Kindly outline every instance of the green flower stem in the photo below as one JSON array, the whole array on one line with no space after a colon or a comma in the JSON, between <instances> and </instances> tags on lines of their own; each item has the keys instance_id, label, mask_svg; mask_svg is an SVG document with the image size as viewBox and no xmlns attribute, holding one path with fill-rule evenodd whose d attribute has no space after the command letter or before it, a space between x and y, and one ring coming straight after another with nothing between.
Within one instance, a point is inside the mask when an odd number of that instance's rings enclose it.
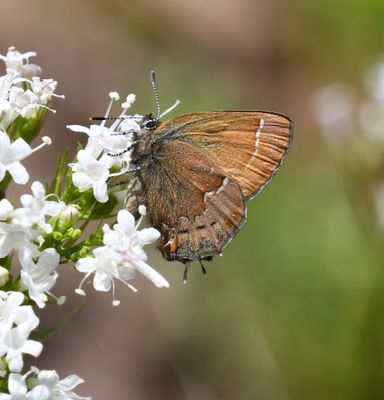
<instances>
[{"instance_id":1,"label":"green flower stem","mask_svg":"<svg viewBox=\"0 0 384 400\"><path fill-rule=\"evenodd\" d=\"M65 325L76 317L85 306L88 302L88 298L85 298L83 302L82 302L78 305L66 316L57 324L56 325L41 332L36 332L32 337L32 339L41 342L45 341L47 339L56 332L65 326Z\"/></svg>"}]
</instances>

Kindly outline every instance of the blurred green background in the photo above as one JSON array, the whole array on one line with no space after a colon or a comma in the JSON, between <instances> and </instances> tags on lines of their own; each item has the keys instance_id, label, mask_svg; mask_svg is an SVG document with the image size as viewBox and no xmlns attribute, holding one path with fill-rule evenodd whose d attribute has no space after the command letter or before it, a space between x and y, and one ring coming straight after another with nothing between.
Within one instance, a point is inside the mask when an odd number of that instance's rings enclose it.
<instances>
[{"instance_id":1,"label":"blurred green background","mask_svg":"<svg viewBox=\"0 0 384 400\"><path fill-rule=\"evenodd\" d=\"M32 179L51 180L57 154L66 146L74 146L82 137L65 129L66 124L87 124L89 116L104 114L110 91L116 90L123 96L131 92L138 94L134 111L143 114L155 110L148 72L156 69L163 110L179 98L182 102L173 115L189 111L220 109L270 109L289 115L295 124L295 141L282 169L264 191L249 204L248 221L223 254L208 265L208 278L203 276L198 265L192 267L186 287L182 284L182 264L165 262L153 247L149 261L172 283L169 289L158 290L139 277L137 295L119 285L117 295L122 305L112 308L109 294L96 293L88 287L90 301L82 312L46 343L38 367L57 369L62 376L75 372L87 381L79 391L98 399L273 400L384 399L384 267L383 236L377 226L370 189L384 177L382 164L369 168L370 147L363 159L352 152L348 137L336 151L323 136L312 114L311 98L322 86L341 81L354 87L358 96L365 96L362 81L364 71L384 52L384 2L380 0L288 0L171 0L47 1L2 0L0 18L0 50L3 55L11 44L21 51L37 50L44 77L52 77L59 82L58 93L64 93L67 99L55 101L56 115L49 114L44 132L56 141L43 155L29 158ZM47 327L60 319L82 300L72 292L82 277L75 270L64 268L55 293L69 296L66 305L42 310L39 315ZM28 189L17 187L13 197Z\"/></svg>"}]
</instances>

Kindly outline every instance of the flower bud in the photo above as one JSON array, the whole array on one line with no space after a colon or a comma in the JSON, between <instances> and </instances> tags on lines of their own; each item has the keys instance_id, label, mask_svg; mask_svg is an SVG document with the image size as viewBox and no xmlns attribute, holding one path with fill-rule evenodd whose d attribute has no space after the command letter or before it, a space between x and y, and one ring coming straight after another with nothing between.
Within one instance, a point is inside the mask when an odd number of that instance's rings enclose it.
<instances>
[{"instance_id":1,"label":"flower bud","mask_svg":"<svg viewBox=\"0 0 384 400\"><path fill-rule=\"evenodd\" d=\"M73 240L77 240L82 235L82 231L80 229L76 228L75 230L74 228L70 235L71 239Z\"/></svg>"},{"instance_id":2,"label":"flower bud","mask_svg":"<svg viewBox=\"0 0 384 400\"><path fill-rule=\"evenodd\" d=\"M80 258L83 258L87 256L90 250L91 249L87 246L83 246L81 250L78 253Z\"/></svg>"},{"instance_id":3,"label":"flower bud","mask_svg":"<svg viewBox=\"0 0 384 400\"><path fill-rule=\"evenodd\" d=\"M8 282L9 278L9 271L5 268L1 266L0 267L0 287L2 287Z\"/></svg>"},{"instance_id":4,"label":"flower bud","mask_svg":"<svg viewBox=\"0 0 384 400\"><path fill-rule=\"evenodd\" d=\"M74 205L69 204L60 214L60 218L65 222L73 222L77 221L79 217L79 213L78 208Z\"/></svg>"},{"instance_id":5,"label":"flower bud","mask_svg":"<svg viewBox=\"0 0 384 400\"><path fill-rule=\"evenodd\" d=\"M63 236L64 235L60 232L56 231L54 232L53 233L53 239L58 242L60 242L62 240Z\"/></svg>"}]
</instances>

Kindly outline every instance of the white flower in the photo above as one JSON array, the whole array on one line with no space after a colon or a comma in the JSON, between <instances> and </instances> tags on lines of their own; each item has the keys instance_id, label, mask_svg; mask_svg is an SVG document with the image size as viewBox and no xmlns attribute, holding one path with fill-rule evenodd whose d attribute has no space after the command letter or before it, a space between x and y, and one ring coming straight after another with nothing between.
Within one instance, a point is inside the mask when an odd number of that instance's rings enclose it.
<instances>
[{"instance_id":1,"label":"white flower","mask_svg":"<svg viewBox=\"0 0 384 400\"><path fill-rule=\"evenodd\" d=\"M33 261L32 252L28 249L22 249L18 255L22 267L21 274L21 283L28 289L29 297L36 302L39 308L43 308L48 298L47 294L55 298L49 291L55 285L58 275L55 268L58 266L60 259L59 255L54 248L49 248L41 252L36 263Z\"/></svg>"},{"instance_id":2,"label":"white flower","mask_svg":"<svg viewBox=\"0 0 384 400\"><path fill-rule=\"evenodd\" d=\"M65 209L66 205L62 202L50 201L46 201L45 189L42 183L38 181L32 183L31 187L33 195L26 194L22 195L20 199L23 206L23 208L16 209L13 213L14 222L16 221L21 225L25 227L29 227L36 224L46 232L48 233L52 232L52 226L45 221L45 216L55 216Z\"/></svg>"},{"instance_id":3,"label":"white flower","mask_svg":"<svg viewBox=\"0 0 384 400\"><path fill-rule=\"evenodd\" d=\"M0 180L1 182L4 178L6 171L10 173L14 181L19 184L24 184L28 181L29 177L28 173L24 166L21 165L20 161L30 155L33 151L31 147L24 140L20 138L15 141L12 144L7 134L0 130Z\"/></svg>"},{"instance_id":4,"label":"white flower","mask_svg":"<svg viewBox=\"0 0 384 400\"><path fill-rule=\"evenodd\" d=\"M8 219L11 216L14 209L11 203L6 199L2 199L0 202L0 221L4 221Z\"/></svg>"},{"instance_id":5,"label":"white flower","mask_svg":"<svg viewBox=\"0 0 384 400\"><path fill-rule=\"evenodd\" d=\"M9 394L4 393L0 393L0 400L44 400L55 399L50 397L49 389L42 385L37 385L29 391L26 384L26 376L20 375L21 374L10 373L8 380L8 386ZM69 397L68 400L72 400Z\"/></svg>"},{"instance_id":6,"label":"white flower","mask_svg":"<svg viewBox=\"0 0 384 400\"><path fill-rule=\"evenodd\" d=\"M38 326L39 320L33 311L32 307L22 305L25 297L21 292L8 292L0 291L0 356L4 358L12 372L18 372L22 369L23 363L22 354L25 353L38 356L42 349L42 345L36 341L28 340L31 331Z\"/></svg>"},{"instance_id":7,"label":"white flower","mask_svg":"<svg viewBox=\"0 0 384 400\"><path fill-rule=\"evenodd\" d=\"M128 145L128 140L126 136L122 135L115 135L113 131L106 127L101 125L92 124L89 128L78 125L69 125L66 127L74 132L86 133L89 138L85 150L91 153L94 157L98 157L104 150L110 152L119 152L125 149Z\"/></svg>"},{"instance_id":8,"label":"white flower","mask_svg":"<svg viewBox=\"0 0 384 400\"><path fill-rule=\"evenodd\" d=\"M169 287L169 283L156 271L146 263L147 256L142 247L154 242L159 238L160 234L155 228L145 228L138 232L133 215L126 210L120 210L117 216L118 223L113 226L113 231L107 224L103 226L104 236L103 240L106 246L113 248L120 256L122 261L125 265L129 265L140 272L154 283L158 287Z\"/></svg>"},{"instance_id":9,"label":"white flower","mask_svg":"<svg viewBox=\"0 0 384 400\"><path fill-rule=\"evenodd\" d=\"M37 251L37 247L35 243L39 241L40 236L38 232L32 228L28 227L24 227L19 224L14 222L9 223L1 222L0 220L0 258L6 257L11 251L18 251L24 248L30 248L33 252L34 256L38 254Z\"/></svg>"},{"instance_id":10,"label":"white flower","mask_svg":"<svg viewBox=\"0 0 384 400\"><path fill-rule=\"evenodd\" d=\"M31 330L35 329L39 323L39 319L35 314L31 306L21 305L26 297L20 292L8 292L0 291L0 325L5 327L12 328L14 325L19 326L23 326L28 327L25 329Z\"/></svg>"},{"instance_id":11,"label":"white flower","mask_svg":"<svg viewBox=\"0 0 384 400\"><path fill-rule=\"evenodd\" d=\"M63 97L55 94L54 92L58 83L52 79L41 79L35 75L41 74L41 68L33 64L28 64L28 58L37 54L30 52L22 54L13 48L10 48L6 56L0 55L0 59L4 61L7 67L7 74L0 78L0 128L7 129L10 124L19 116L27 118L35 114L38 109L42 107L48 109L53 112L47 105L51 100L52 96Z\"/></svg>"},{"instance_id":12,"label":"white flower","mask_svg":"<svg viewBox=\"0 0 384 400\"><path fill-rule=\"evenodd\" d=\"M81 378L76 375L70 375L65 378L61 380L55 370L43 370L39 371L36 367L31 367L32 371L37 375L35 379L31 379L33 388L41 386L48 390L49 396L47 399L52 400L90 400L90 397L86 397L80 396L76 394L72 391L75 387L84 382Z\"/></svg>"},{"instance_id":13,"label":"white flower","mask_svg":"<svg viewBox=\"0 0 384 400\"><path fill-rule=\"evenodd\" d=\"M38 101L38 97L29 89L25 90L22 88L13 86L10 90L9 95L9 101L10 105L14 112L15 112L23 117L29 117L33 115L39 107Z\"/></svg>"},{"instance_id":14,"label":"white flower","mask_svg":"<svg viewBox=\"0 0 384 400\"><path fill-rule=\"evenodd\" d=\"M24 324L11 328L4 325L0 325L0 356L4 356L11 372L20 372L23 367L23 354L29 354L35 357L39 356L43 347L41 343L33 340L28 339L31 330Z\"/></svg>"},{"instance_id":15,"label":"white flower","mask_svg":"<svg viewBox=\"0 0 384 400\"><path fill-rule=\"evenodd\" d=\"M112 288L113 300L112 305L118 305L119 301L115 299L115 290L114 279L121 281L134 291L135 289L126 282L134 277L134 269L130 267L121 264L119 255L108 247L104 246L96 249L93 252L95 257L87 257L79 259L76 264L76 270L85 274L76 292L81 295L85 295L85 293L81 287L90 275L94 274L93 285L95 290L107 292Z\"/></svg>"},{"instance_id":16,"label":"white flower","mask_svg":"<svg viewBox=\"0 0 384 400\"><path fill-rule=\"evenodd\" d=\"M169 287L169 282L156 271L146 263L147 257L143 249L144 246L157 240L160 234L155 228L148 228L138 231L134 219L133 215L126 210L120 210L117 216L118 223L114 225L112 230L107 224L103 226L104 234L104 246L93 251L94 257L86 257L77 261L76 266L77 270L86 274L80 284L76 292L79 294L86 295L81 287L90 275L94 273L93 287L99 291L109 291L112 287L113 297L113 304L118 306L119 302L115 298L115 291L114 280L116 279L124 283L132 289L135 289L126 282L133 278L136 270L140 272L154 283L158 287Z\"/></svg>"},{"instance_id":17,"label":"white flower","mask_svg":"<svg viewBox=\"0 0 384 400\"><path fill-rule=\"evenodd\" d=\"M72 177L74 185L79 188L80 191L84 191L92 187L94 195L97 201L103 203L108 201L107 186L106 182L109 176L109 169L113 162L112 158L106 155L102 156L98 161L92 154L85 150L80 150L77 155L77 163L70 164L70 167L74 170Z\"/></svg>"},{"instance_id":18,"label":"white flower","mask_svg":"<svg viewBox=\"0 0 384 400\"><path fill-rule=\"evenodd\" d=\"M57 86L57 81L50 79L41 79L36 76L32 78L31 87L33 94L37 96L39 103L45 105L50 102L55 91ZM63 97L61 96L55 96L58 97Z\"/></svg>"},{"instance_id":19,"label":"white flower","mask_svg":"<svg viewBox=\"0 0 384 400\"><path fill-rule=\"evenodd\" d=\"M98 118L102 120L101 125L93 124L89 127L90 128L78 125L68 125L67 128L75 132L84 133L88 135L88 141L84 149L79 151L77 158L78 162L69 165L74 170L73 178L73 182L81 191L86 190L92 187L96 198L100 202L108 201L106 181L109 177L122 175L128 170L130 159L130 152L135 133L139 133L141 129L137 121L142 121L143 116L139 115L127 115L127 110L131 106L135 99L135 95L130 94L123 104L123 110L117 118L110 118L109 114L112 107L113 102L119 100L119 95L115 92L109 93L110 101L104 117ZM110 174L110 168L114 166L121 169L117 172ZM110 119L114 122L107 128L106 123Z\"/></svg>"},{"instance_id":20,"label":"white flower","mask_svg":"<svg viewBox=\"0 0 384 400\"><path fill-rule=\"evenodd\" d=\"M14 48L13 46L8 49L6 56L4 56L0 54L0 58L4 61L7 68L8 69L18 72L21 75L23 71L23 67L24 67L26 63L28 63L30 57L32 57L36 56L36 52L31 52L21 53Z\"/></svg>"}]
</instances>

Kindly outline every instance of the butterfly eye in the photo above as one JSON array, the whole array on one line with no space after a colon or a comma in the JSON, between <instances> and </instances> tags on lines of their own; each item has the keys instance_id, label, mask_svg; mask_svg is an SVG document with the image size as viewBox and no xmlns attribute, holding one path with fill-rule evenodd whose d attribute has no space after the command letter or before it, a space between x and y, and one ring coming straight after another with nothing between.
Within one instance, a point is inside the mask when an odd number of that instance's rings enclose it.
<instances>
[{"instance_id":1,"label":"butterfly eye","mask_svg":"<svg viewBox=\"0 0 384 400\"><path fill-rule=\"evenodd\" d=\"M144 122L142 126L142 127L149 130L155 129L158 125L158 120L156 119L150 119L145 121Z\"/></svg>"}]
</instances>

